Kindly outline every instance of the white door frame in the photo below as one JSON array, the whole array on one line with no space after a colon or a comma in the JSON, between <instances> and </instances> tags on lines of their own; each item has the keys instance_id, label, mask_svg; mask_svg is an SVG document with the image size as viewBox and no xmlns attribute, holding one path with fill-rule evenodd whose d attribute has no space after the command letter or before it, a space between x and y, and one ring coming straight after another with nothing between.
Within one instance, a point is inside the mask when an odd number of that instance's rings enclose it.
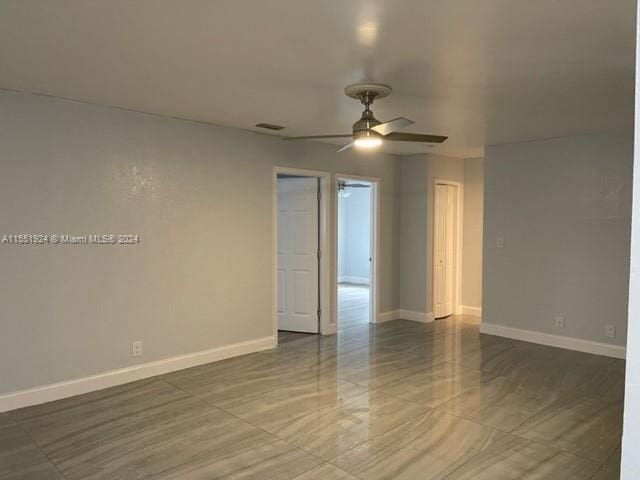
<instances>
[{"instance_id":1,"label":"white door frame","mask_svg":"<svg viewBox=\"0 0 640 480\"><path fill-rule=\"evenodd\" d=\"M371 237L370 241L371 269L369 304L369 322L374 324L378 323L379 307L379 258L380 244L379 240L380 236L380 189L381 181L379 177L373 177L349 174L336 173L335 178L335 185L340 180L363 180L371 183ZM336 301L334 313L336 320L338 307L337 296L337 292L338 284L337 280L338 272L338 264L337 255L334 255L334 274L332 278L332 287L336 297ZM338 191L336 187L335 199L334 218L334 236L333 240L335 247L334 252L337 252L338 224Z\"/></svg>"},{"instance_id":2,"label":"white door frame","mask_svg":"<svg viewBox=\"0 0 640 480\"><path fill-rule=\"evenodd\" d=\"M435 217L436 219L435 205L436 185L447 185L455 187L455 197L456 201L455 210L455 231L454 240L455 244L454 253L454 271L453 314L461 314L462 294L462 255L463 221L463 186L461 182L450 180L435 178L433 185L433 192L431 200L434 207L431 224L432 246L432 250L431 254L432 260L432 269L431 273L432 279L431 291L426 294L432 298L432 309L435 310L435 297L434 293L435 287L435 250L436 246L435 231Z\"/></svg>"},{"instance_id":3,"label":"white door frame","mask_svg":"<svg viewBox=\"0 0 640 480\"><path fill-rule=\"evenodd\" d=\"M278 228L278 175L283 174L319 178L320 182L319 225L319 247L321 254L319 265L319 306L321 311L320 322L320 333L325 335L333 333L326 328L331 322L331 316L332 312L330 296L331 289L330 276L330 260L331 256L328 229L330 222L330 216L329 201L332 189L331 176L330 172L274 166L272 176L272 323L273 333L277 345L278 333L278 316L277 312L278 296L277 286L278 246L277 240ZM335 319L333 323L335 328Z\"/></svg>"}]
</instances>

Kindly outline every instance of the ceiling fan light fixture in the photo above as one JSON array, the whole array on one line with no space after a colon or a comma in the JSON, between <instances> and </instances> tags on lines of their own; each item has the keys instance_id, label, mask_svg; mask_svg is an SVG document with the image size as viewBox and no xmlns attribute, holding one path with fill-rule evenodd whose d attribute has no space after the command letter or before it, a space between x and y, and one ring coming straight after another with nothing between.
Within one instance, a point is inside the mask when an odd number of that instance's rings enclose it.
<instances>
[{"instance_id":1,"label":"ceiling fan light fixture","mask_svg":"<svg viewBox=\"0 0 640 480\"><path fill-rule=\"evenodd\" d=\"M354 140L354 145L359 148L363 148L368 149L375 148L381 146L383 142L380 137L370 136L364 136Z\"/></svg>"}]
</instances>

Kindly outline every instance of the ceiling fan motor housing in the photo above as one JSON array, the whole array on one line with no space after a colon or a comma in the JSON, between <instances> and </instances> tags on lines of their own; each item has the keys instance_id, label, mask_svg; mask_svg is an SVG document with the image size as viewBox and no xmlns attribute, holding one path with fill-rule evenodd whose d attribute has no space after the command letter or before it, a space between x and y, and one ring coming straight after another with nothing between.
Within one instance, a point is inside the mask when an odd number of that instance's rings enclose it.
<instances>
[{"instance_id":1,"label":"ceiling fan motor housing","mask_svg":"<svg viewBox=\"0 0 640 480\"><path fill-rule=\"evenodd\" d=\"M382 136L378 134L370 129L380 124L381 122L377 120L374 116L372 111L367 107L358 121L353 124L353 134L354 138L380 136Z\"/></svg>"},{"instance_id":2,"label":"ceiling fan motor housing","mask_svg":"<svg viewBox=\"0 0 640 480\"><path fill-rule=\"evenodd\" d=\"M345 94L350 97L359 99L365 108L360 119L353 124L353 135L354 139L365 137L380 137L381 135L370 129L382 123L374 117L370 107L375 99L387 97L391 92L391 88L385 85L379 84L356 84L346 87Z\"/></svg>"}]
</instances>

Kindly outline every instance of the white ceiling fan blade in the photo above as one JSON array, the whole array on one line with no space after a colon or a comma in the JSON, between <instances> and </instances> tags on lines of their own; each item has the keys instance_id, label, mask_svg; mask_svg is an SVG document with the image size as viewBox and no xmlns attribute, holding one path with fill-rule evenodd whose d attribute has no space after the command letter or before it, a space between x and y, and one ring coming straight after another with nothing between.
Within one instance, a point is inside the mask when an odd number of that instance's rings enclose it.
<instances>
[{"instance_id":1,"label":"white ceiling fan blade","mask_svg":"<svg viewBox=\"0 0 640 480\"><path fill-rule=\"evenodd\" d=\"M390 133L395 132L412 124L416 122L403 117L400 117L380 124L370 129L384 136L388 135Z\"/></svg>"},{"instance_id":2,"label":"white ceiling fan blade","mask_svg":"<svg viewBox=\"0 0 640 480\"><path fill-rule=\"evenodd\" d=\"M354 145L354 142L347 143L349 144L344 145L337 150L337 152L341 152L346 150L350 148Z\"/></svg>"}]
</instances>

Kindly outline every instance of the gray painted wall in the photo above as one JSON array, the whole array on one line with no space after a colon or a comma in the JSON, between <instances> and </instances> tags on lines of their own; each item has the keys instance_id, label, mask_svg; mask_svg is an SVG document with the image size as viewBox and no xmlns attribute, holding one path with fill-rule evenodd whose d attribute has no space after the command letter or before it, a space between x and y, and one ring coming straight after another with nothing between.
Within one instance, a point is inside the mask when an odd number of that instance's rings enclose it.
<instances>
[{"instance_id":1,"label":"gray painted wall","mask_svg":"<svg viewBox=\"0 0 640 480\"><path fill-rule=\"evenodd\" d=\"M387 311L399 308L398 276L399 252L397 240L398 218L399 157L381 154L359 156L356 152L336 155L334 146L304 142L286 144L275 137L56 99L4 92L0 94L0 157L3 163L0 178L0 233L132 233L142 236L140 246L0 245L0 263L5 273L0 279L3 330L0 336L0 364L12 368L0 368L0 394L272 335L273 290L272 165L277 165L381 177L381 207L380 310ZM144 341L144 356L131 359L131 341Z\"/></svg>"},{"instance_id":2,"label":"gray painted wall","mask_svg":"<svg viewBox=\"0 0 640 480\"><path fill-rule=\"evenodd\" d=\"M436 179L451 180L464 183L465 161L461 159L437 155L416 155L406 157L401 160L400 214L401 272L400 304L402 309L424 313L432 313L432 272L433 250L433 205L434 185Z\"/></svg>"},{"instance_id":3,"label":"gray painted wall","mask_svg":"<svg viewBox=\"0 0 640 480\"><path fill-rule=\"evenodd\" d=\"M426 269L427 273L426 278L426 303L427 313L433 312L432 291L433 293L433 251L434 245L433 241L434 197L434 187L436 179L457 181L464 184L464 160L455 158L437 155L428 155L427 187L426 191L428 200L427 205L427 223L428 229L427 233L426 254Z\"/></svg>"},{"instance_id":4,"label":"gray painted wall","mask_svg":"<svg viewBox=\"0 0 640 480\"><path fill-rule=\"evenodd\" d=\"M482 242L483 220L484 172L484 158L475 158L473 159L465 159L464 164L463 237L462 288L462 304L471 307L481 308L482 304Z\"/></svg>"},{"instance_id":5,"label":"gray painted wall","mask_svg":"<svg viewBox=\"0 0 640 480\"><path fill-rule=\"evenodd\" d=\"M427 170L427 161L424 155L403 157L400 162L401 168L400 211L400 233L399 240L401 245L400 254L400 307L405 310L426 313L426 238L427 234L426 217L427 196L426 192Z\"/></svg>"},{"instance_id":6,"label":"gray painted wall","mask_svg":"<svg viewBox=\"0 0 640 480\"><path fill-rule=\"evenodd\" d=\"M484 229L483 321L523 329L624 346L626 338L631 200L631 179L633 156L633 143L631 134L611 134L583 136L487 147L485 168ZM610 323L616 326L616 339L604 337L605 325ZM555 328L555 314L562 314L565 319L565 329ZM505 237L504 249L496 249L496 238Z\"/></svg>"}]
</instances>

